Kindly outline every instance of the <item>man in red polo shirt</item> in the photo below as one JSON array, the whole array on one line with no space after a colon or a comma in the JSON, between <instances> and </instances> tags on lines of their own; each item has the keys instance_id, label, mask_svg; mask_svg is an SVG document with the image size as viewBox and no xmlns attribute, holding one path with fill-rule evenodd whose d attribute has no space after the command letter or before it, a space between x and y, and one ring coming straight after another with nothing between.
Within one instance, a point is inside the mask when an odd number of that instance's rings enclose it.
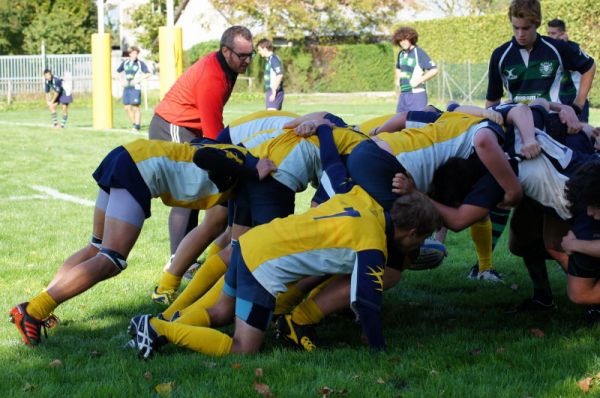
<instances>
[{"instance_id":1,"label":"man in red polo shirt","mask_svg":"<svg viewBox=\"0 0 600 398\"><path fill-rule=\"evenodd\" d=\"M149 138L177 142L188 142L197 137L215 138L223 128L223 109L230 96L239 73L244 73L255 55L251 32L244 26L232 26L223 33L220 43L220 49L203 57L184 72L157 106L149 128ZM173 207L169 219L170 250L173 255L179 243L188 231L196 225L198 212L187 209Z\"/></svg>"}]
</instances>

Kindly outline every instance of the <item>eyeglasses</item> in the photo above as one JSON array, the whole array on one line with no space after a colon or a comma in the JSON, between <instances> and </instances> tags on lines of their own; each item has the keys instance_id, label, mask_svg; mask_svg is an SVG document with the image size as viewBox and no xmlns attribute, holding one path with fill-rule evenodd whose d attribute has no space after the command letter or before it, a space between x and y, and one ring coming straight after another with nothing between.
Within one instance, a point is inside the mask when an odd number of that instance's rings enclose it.
<instances>
[{"instance_id":1,"label":"eyeglasses","mask_svg":"<svg viewBox=\"0 0 600 398\"><path fill-rule=\"evenodd\" d=\"M251 58L256 55L256 51L254 50L253 50L249 53L244 53L242 54L238 53L230 47L228 46L224 46L227 48L234 54L238 57L240 61L245 61L250 58Z\"/></svg>"}]
</instances>

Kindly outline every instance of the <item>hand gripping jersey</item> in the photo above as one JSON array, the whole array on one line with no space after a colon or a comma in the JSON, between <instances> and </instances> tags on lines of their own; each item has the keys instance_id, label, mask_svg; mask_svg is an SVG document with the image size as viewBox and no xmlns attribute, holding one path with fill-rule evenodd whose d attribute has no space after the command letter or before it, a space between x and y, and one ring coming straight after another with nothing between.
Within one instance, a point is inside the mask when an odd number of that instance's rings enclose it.
<instances>
[{"instance_id":1,"label":"hand gripping jersey","mask_svg":"<svg viewBox=\"0 0 600 398\"><path fill-rule=\"evenodd\" d=\"M164 141L140 139L124 145L148 188L152 197L160 197L165 205L201 209L209 208L228 199L231 193L233 186L222 192L210 178L207 171L197 166L193 161L194 156L200 147L186 143L176 143ZM233 159L240 164L244 164L247 151L243 148L225 144L202 145L203 148L214 148L223 150L228 158Z\"/></svg>"},{"instance_id":2,"label":"hand gripping jersey","mask_svg":"<svg viewBox=\"0 0 600 398\"><path fill-rule=\"evenodd\" d=\"M419 128L410 128L394 133L380 133L377 138L389 144L395 157L412 176L419 191L428 193L435 170L452 157L460 157L466 159L474 152L474 138L479 130L486 127L492 128L498 135L502 135L501 127L485 119L458 112L445 112L433 123L427 124Z\"/></svg>"}]
</instances>

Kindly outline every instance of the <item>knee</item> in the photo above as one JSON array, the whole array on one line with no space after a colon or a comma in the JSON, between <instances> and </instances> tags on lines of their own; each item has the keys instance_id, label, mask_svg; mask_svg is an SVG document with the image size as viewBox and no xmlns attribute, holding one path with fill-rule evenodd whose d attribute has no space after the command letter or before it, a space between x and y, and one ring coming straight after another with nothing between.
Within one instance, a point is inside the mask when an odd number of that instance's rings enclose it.
<instances>
[{"instance_id":1,"label":"knee","mask_svg":"<svg viewBox=\"0 0 600 398\"><path fill-rule=\"evenodd\" d=\"M572 287L568 287L567 292L569 298L572 303L576 304L581 305L594 304L589 302L587 295L583 294L580 290L571 288Z\"/></svg>"},{"instance_id":2,"label":"knee","mask_svg":"<svg viewBox=\"0 0 600 398\"><path fill-rule=\"evenodd\" d=\"M217 302L215 305L207 310L210 320L211 326L221 326L230 324L233 322L234 314L234 307L226 304L222 302L221 303Z\"/></svg>"},{"instance_id":3,"label":"knee","mask_svg":"<svg viewBox=\"0 0 600 398\"><path fill-rule=\"evenodd\" d=\"M240 338L233 336L232 350L230 350L234 353L245 354L251 354L256 353L260 349L260 345L255 344L254 342L250 342Z\"/></svg>"}]
</instances>

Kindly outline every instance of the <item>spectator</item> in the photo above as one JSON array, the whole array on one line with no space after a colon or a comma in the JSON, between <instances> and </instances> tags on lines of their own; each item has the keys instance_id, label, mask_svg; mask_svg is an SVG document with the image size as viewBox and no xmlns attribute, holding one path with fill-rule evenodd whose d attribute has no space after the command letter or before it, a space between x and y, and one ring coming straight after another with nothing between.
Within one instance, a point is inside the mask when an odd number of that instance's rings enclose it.
<instances>
[{"instance_id":1,"label":"spectator","mask_svg":"<svg viewBox=\"0 0 600 398\"><path fill-rule=\"evenodd\" d=\"M121 74L121 80L123 87L123 94L122 101L132 125L133 131L140 132L141 116L140 108L141 98L141 82L149 76L149 70L145 63L137 58L141 49L135 46L128 48L128 59L122 62L116 71Z\"/></svg>"},{"instance_id":2,"label":"spectator","mask_svg":"<svg viewBox=\"0 0 600 398\"><path fill-rule=\"evenodd\" d=\"M264 78L266 94L265 93L266 109L269 110L281 110L284 97L283 82L283 65L280 59L273 51L273 43L267 39L261 39L257 45L257 53L267 61L265 63Z\"/></svg>"},{"instance_id":3,"label":"spectator","mask_svg":"<svg viewBox=\"0 0 600 398\"><path fill-rule=\"evenodd\" d=\"M54 128L59 128L57 117L57 108L58 104L61 104L62 112L62 119L59 127L64 129L68 118L68 106L73 100L71 93L67 91L63 84L63 79L57 76L54 76L50 69L45 69L43 73L45 80L45 89L47 105L51 113L53 125Z\"/></svg>"}]
</instances>

